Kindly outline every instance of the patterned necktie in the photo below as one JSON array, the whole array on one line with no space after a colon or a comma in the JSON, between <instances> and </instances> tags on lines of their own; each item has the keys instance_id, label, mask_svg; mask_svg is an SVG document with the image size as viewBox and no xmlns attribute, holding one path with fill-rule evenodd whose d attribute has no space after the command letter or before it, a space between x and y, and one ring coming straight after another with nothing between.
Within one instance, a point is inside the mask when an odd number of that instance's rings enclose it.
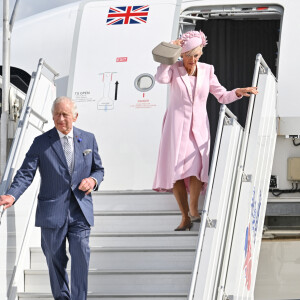
<instances>
[{"instance_id":1,"label":"patterned necktie","mask_svg":"<svg viewBox=\"0 0 300 300\"><path fill-rule=\"evenodd\" d=\"M71 142L69 139L71 137L65 136L64 137L64 151L68 166L68 168L70 175L72 174L73 170L73 158Z\"/></svg>"}]
</instances>

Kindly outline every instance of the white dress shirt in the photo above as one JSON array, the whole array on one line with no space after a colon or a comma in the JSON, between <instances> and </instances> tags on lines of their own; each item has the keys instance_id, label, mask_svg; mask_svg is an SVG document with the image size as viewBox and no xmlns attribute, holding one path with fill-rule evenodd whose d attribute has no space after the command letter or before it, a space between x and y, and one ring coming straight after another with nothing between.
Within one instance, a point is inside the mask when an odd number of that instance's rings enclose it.
<instances>
[{"instance_id":1,"label":"white dress shirt","mask_svg":"<svg viewBox=\"0 0 300 300\"><path fill-rule=\"evenodd\" d=\"M74 137L73 132L73 126L71 130L67 135L65 135L58 130L57 131L60 138L60 140L62 144L63 150L64 148L64 137L66 136L70 137L72 142L71 141L72 158L72 162L74 167L74 142L73 135ZM91 178L95 181L95 185L93 190L96 190L98 185L97 179L91 176L90 178Z\"/></svg>"},{"instance_id":2,"label":"white dress shirt","mask_svg":"<svg viewBox=\"0 0 300 300\"><path fill-rule=\"evenodd\" d=\"M64 137L67 136L69 141L71 141L71 145L72 159L72 164L74 167L74 148L73 131L73 126L71 130L67 135L66 135L62 133L58 130L57 131L60 138L60 140L62 144L63 150L64 148L64 144L65 142Z\"/></svg>"}]
</instances>

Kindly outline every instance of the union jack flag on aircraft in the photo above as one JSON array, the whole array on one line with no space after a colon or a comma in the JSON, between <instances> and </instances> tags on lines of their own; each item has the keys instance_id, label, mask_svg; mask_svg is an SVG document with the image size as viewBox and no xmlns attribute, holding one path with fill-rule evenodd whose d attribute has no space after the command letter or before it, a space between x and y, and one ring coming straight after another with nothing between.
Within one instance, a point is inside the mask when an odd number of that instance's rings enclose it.
<instances>
[{"instance_id":1,"label":"union jack flag on aircraft","mask_svg":"<svg viewBox=\"0 0 300 300\"><path fill-rule=\"evenodd\" d=\"M148 14L149 10L149 5L145 5L143 6L128 6L114 7L110 7L109 12L107 18L107 25L113 25L132 24L137 24L146 23L147 21Z\"/></svg>"}]
</instances>

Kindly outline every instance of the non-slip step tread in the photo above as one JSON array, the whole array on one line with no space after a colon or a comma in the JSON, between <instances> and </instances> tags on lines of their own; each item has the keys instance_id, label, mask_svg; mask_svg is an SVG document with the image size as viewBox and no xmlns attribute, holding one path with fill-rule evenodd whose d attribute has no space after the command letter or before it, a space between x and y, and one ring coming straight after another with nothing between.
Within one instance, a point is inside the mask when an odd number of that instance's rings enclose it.
<instances>
[{"instance_id":1,"label":"non-slip step tread","mask_svg":"<svg viewBox=\"0 0 300 300\"><path fill-rule=\"evenodd\" d=\"M280 203L283 202L289 204L287 203L291 203L296 202L296 203L300 202L300 197L296 193L296 196L285 195L281 195L278 197L268 197L267 203L272 203L272 202L276 203Z\"/></svg>"},{"instance_id":2,"label":"non-slip step tread","mask_svg":"<svg viewBox=\"0 0 300 300\"><path fill-rule=\"evenodd\" d=\"M139 269L133 270L96 270L90 269L89 271L89 275L107 275L111 274L116 275L116 274L121 275L137 275L135 274L143 275L147 275L152 274L150 275L157 274L191 274L193 270L137 270ZM24 270L26 276L27 275L41 275L48 274L48 270L40 270L26 269L28 270Z\"/></svg>"},{"instance_id":3,"label":"non-slip step tread","mask_svg":"<svg viewBox=\"0 0 300 300\"><path fill-rule=\"evenodd\" d=\"M195 251L195 247L90 247L91 252L193 252ZM33 253L39 253L43 250L39 247L33 247L29 250Z\"/></svg>"},{"instance_id":4,"label":"non-slip step tread","mask_svg":"<svg viewBox=\"0 0 300 300\"><path fill-rule=\"evenodd\" d=\"M107 232L101 232L93 231L93 228L90 235L91 237L94 236L100 237L98 236L109 237L174 237L179 236L177 237L188 236L198 236L198 232L194 231L180 231L152 232L111 232L113 233Z\"/></svg>"},{"instance_id":5,"label":"non-slip step tread","mask_svg":"<svg viewBox=\"0 0 300 300\"><path fill-rule=\"evenodd\" d=\"M93 191L92 194L95 195L108 195L112 196L123 195L145 196L150 195L156 195L159 197L173 196L173 194L168 192L160 193L157 192L152 190L124 190L116 191L114 190L110 191L106 191L101 190L97 191Z\"/></svg>"},{"instance_id":6,"label":"non-slip step tread","mask_svg":"<svg viewBox=\"0 0 300 300\"><path fill-rule=\"evenodd\" d=\"M91 231L90 237L94 236L97 237L148 237L167 237L171 236L172 237L176 236L180 237L185 236L197 236L199 232L193 231L175 231L155 232L104 232L98 231L93 227ZM8 232L8 235L16 235L16 233L14 232Z\"/></svg>"},{"instance_id":7,"label":"non-slip step tread","mask_svg":"<svg viewBox=\"0 0 300 300\"><path fill-rule=\"evenodd\" d=\"M94 216L157 216L176 215L181 215L180 211L172 210L146 211L107 211L95 210L94 212Z\"/></svg>"},{"instance_id":8,"label":"non-slip step tread","mask_svg":"<svg viewBox=\"0 0 300 300\"><path fill-rule=\"evenodd\" d=\"M187 297L187 294L179 293L169 294L171 293L165 294L166 293L140 294L109 294L93 293L89 293L88 291L88 298L99 298L97 297L106 298L145 298L154 299L159 297L160 298L164 298L168 299L172 298L178 298ZM18 293L18 296L22 298L32 299L37 298L52 298L52 295L49 293Z\"/></svg>"}]
</instances>

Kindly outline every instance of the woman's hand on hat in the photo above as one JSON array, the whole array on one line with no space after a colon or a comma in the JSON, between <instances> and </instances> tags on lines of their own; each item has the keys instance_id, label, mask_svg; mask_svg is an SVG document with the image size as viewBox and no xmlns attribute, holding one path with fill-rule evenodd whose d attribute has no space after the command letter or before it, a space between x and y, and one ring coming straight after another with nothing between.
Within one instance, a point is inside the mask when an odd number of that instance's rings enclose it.
<instances>
[{"instance_id":1,"label":"woman's hand on hat","mask_svg":"<svg viewBox=\"0 0 300 300\"><path fill-rule=\"evenodd\" d=\"M184 42L180 39L176 39L178 40L174 40L172 43L172 44L180 46L182 46L182 42Z\"/></svg>"},{"instance_id":2,"label":"woman's hand on hat","mask_svg":"<svg viewBox=\"0 0 300 300\"><path fill-rule=\"evenodd\" d=\"M241 97L243 96L250 97L251 94L256 94L254 95L258 94L257 87L248 87L244 88L240 88L236 89L236 91L235 92L237 97Z\"/></svg>"}]
</instances>

